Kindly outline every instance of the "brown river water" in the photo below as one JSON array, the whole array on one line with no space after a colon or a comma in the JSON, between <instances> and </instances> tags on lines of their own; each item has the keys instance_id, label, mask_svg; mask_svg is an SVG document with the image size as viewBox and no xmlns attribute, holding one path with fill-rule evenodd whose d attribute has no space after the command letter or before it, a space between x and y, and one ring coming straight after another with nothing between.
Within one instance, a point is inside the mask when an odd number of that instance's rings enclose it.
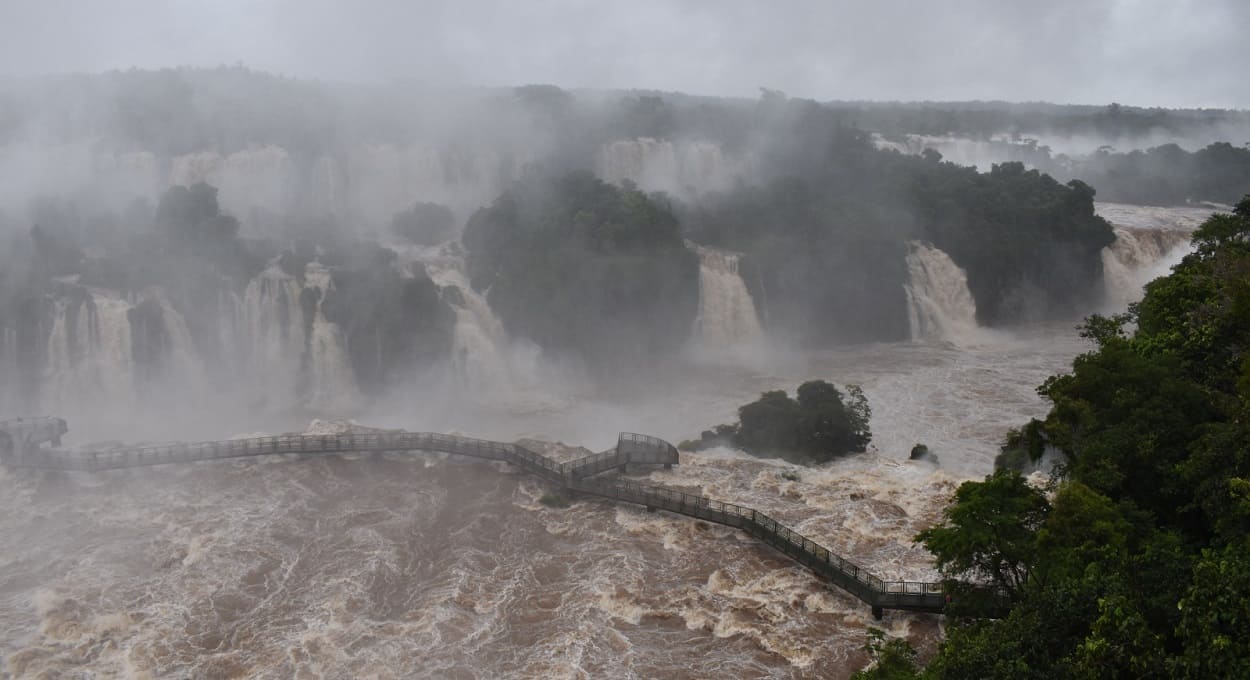
<instances>
[{"instance_id":1,"label":"brown river water","mask_svg":"<svg viewBox=\"0 0 1250 680\"><path fill-rule=\"evenodd\" d=\"M594 499L561 510L540 505L543 483L502 465L430 455L385 454L306 459L284 457L84 474L22 471L0 472L0 666L12 677L230 678L591 677L845 677L867 661L860 648L872 619L867 608L739 531ZM679 440L732 417L734 408L762 391L816 376L863 385L873 407L874 444L867 453L799 472L799 482L778 476L792 466L721 449L686 455L675 469L641 474L648 480L759 508L886 578L935 578L927 554L909 539L934 521L958 482L986 473L1005 429L1045 411L1033 388L1084 348L1070 322L992 334L973 346L915 342L871 345L824 353L705 367L651 399L621 404L582 400L436 415L443 425L411 417L409 429L439 429L504 439L526 436L606 448L621 428ZM940 637L940 617L889 612L879 625L927 650ZM913 443L925 442L937 453L940 465L906 460ZM375 425L401 426L403 416L380 414Z\"/></svg>"}]
</instances>

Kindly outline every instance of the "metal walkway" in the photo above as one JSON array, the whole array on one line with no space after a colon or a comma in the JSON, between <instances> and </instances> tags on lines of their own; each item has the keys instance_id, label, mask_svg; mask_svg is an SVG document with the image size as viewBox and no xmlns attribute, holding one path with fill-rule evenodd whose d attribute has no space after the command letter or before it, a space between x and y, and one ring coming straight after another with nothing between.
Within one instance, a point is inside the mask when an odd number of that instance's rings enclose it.
<instances>
[{"instance_id":1,"label":"metal walkway","mask_svg":"<svg viewBox=\"0 0 1250 680\"><path fill-rule=\"evenodd\" d=\"M869 604L878 619L886 609L944 613L947 602L941 582L885 581L755 509L661 487L617 479L594 479L594 475L639 464L672 466L678 462L678 452L669 442L645 435L622 433L614 449L563 463L516 444L433 433L395 432L325 435L284 435L221 441L117 448L103 451L68 451L41 446L46 442L56 447L67 430L65 421L57 418L26 418L0 421L0 461L9 467L90 472L136 467L279 454L330 454L352 452L439 452L507 462L573 493L601 497L683 515L738 528L776 548L827 581Z\"/></svg>"}]
</instances>

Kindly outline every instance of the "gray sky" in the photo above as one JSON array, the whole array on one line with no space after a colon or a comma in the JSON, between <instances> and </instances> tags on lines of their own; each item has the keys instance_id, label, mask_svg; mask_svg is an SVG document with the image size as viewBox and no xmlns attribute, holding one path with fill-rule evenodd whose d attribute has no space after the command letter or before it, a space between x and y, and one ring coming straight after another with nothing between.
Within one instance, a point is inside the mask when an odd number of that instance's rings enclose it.
<instances>
[{"instance_id":1,"label":"gray sky","mask_svg":"<svg viewBox=\"0 0 1250 680\"><path fill-rule=\"evenodd\" d=\"M1250 0L632 0L628 2L539 0L0 0L0 74L17 75L188 65L238 64L283 74L341 80L383 80L400 77L491 85L551 83L566 87L649 88L696 93L755 96L760 85L815 99L993 99L1250 108Z\"/></svg>"}]
</instances>

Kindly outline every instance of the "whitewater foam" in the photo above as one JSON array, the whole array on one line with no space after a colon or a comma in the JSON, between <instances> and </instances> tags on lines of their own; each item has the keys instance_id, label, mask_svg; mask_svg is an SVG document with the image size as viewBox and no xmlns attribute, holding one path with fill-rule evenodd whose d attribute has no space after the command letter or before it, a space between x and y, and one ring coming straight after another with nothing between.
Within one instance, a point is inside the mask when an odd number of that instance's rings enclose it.
<instances>
[{"instance_id":1,"label":"whitewater foam","mask_svg":"<svg viewBox=\"0 0 1250 680\"><path fill-rule=\"evenodd\" d=\"M905 285L908 302L910 328L913 340L939 339L962 345L981 338L976 320L976 304L968 287L966 273L946 253L928 244L910 241L906 258L910 278Z\"/></svg>"},{"instance_id":2,"label":"whitewater foam","mask_svg":"<svg viewBox=\"0 0 1250 680\"><path fill-rule=\"evenodd\" d=\"M756 347L764 336L753 300L739 272L738 266L740 254L687 243L698 254L700 262L699 285L699 311L694 323L694 337L700 351L717 353L732 350L748 350Z\"/></svg>"},{"instance_id":3,"label":"whitewater foam","mask_svg":"<svg viewBox=\"0 0 1250 680\"><path fill-rule=\"evenodd\" d=\"M1162 228L1140 228L1115 226L1114 230L1116 239L1113 244L1104 248L1101 254L1104 278L1106 305L1108 309L1116 312L1126 310L1128 305L1141 299L1145 285L1154 279L1165 275L1192 250L1190 243L1192 233L1180 229Z\"/></svg>"}]
</instances>

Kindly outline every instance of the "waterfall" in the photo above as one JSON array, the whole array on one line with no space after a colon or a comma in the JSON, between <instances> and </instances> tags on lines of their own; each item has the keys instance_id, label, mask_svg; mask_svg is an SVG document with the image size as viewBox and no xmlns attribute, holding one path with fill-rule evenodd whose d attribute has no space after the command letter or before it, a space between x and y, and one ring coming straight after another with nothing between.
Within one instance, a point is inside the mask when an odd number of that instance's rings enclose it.
<instances>
[{"instance_id":1,"label":"waterfall","mask_svg":"<svg viewBox=\"0 0 1250 680\"><path fill-rule=\"evenodd\" d=\"M680 187L677 155L673 144L668 141L649 138L641 138L630 140L619 140L608 144L600 150L598 162L599 174L606 181L620 184L624 180L631 180L646 189L661 189L674 190Z\"/></svg>"},{"instance_id":2,"label":"waterfall","mask_svg":"<svg viewBox=\"0 0 1250 680\"><path fill-rule=\"evenodd\" d=\"M247 374L252 382L252 393L276 398L284 404L295 395L298 388L305 345L303 310L300 303L302 287L298 280L285 272L274 262L251 281L243 292L242 317L247 359Z\"/></svg>"},{"instance_id":3,"label":"waterfall","mask_svg":"<svg viewBox=\"0 0 1250 680\"><path fill-rule=\"evenodd\" d=\"M600 148L596 156L597 175L605 181L619 184L626 180L632 181L645 191L665 191L675 195L692 196L707 192L729 189L742 170L738 164L726 157L719 146L710 142L694 141L678 143L650 138L638 138L611 142Z\"/></svg>"},{"instance_id":4,"label":"waterfall","mask_svg":"<svg viewBox=\"0 0 1250 680\"><path fill-rule=\"evenodd\" d=\"M303 283L283 270L275 262L249 282L242 299L241 327L244 333L243 346L247 348L247 371L252 380L252 395L262 395L282 407L296 404L323 411L351 409L359 404L360 396L341 330L337 325L326 318L322 305L327 294L335 289L330 269L316 261L306 264ZM229 309L228 298L222 306Z\"/></svg>"},{"instance_id":5,"label":"waterfall","mask_svg":"<svg viewBox=\"0 0 1250 680\"><path fill-rule=\"evenodd\" d=\"M219 367L227 371L232 380L244 375L250 367L250 350L252 346L248 332L248 319L244 297L231 287L223 284L218 288L215 313L217 332L214 340L215 346L215 361Z\"/></svg>"},{"instance_id":6,"label":"waterfall","mask_svg":"<svg viewBox=\"0 0 1250 680\"><path fill-rule=\"evenodd\" d=\"M1006 135L994 135L987 139L978 139L946 135L940 136L912 134L903 135L901 139L891 140L878 133L872 133L872 140L874 147L881 150L893 150L905 155L919 155L927 149L938 151L945 160L961 165L970 165L987 172L992 165L1009 161L1036 162L1033 157L1036 147L1035 140L1016 140Z\"/></svg>"},{"instance_id":7,"label":"waterfall","mask_svg":"<svg viewBox=\"0 0 1250 680\"><path fill-rule=\"evenodd\" d=\"M946 253L928 244L909 242L906 260L909 272L909 280L905 287L908 303L912 339L939 339L958 343L970 340L978 334L975 303L967 284L966 272L955 264Z\"/></svg>"},{"instance_id":8,"label":"waterfall","mask_svg":"<svg viewBox=\"0 0 1250 680\"><path fill-rule=\"evenodd\" d=\"M1106 304L1110 310L1123 311L1131 303L1141 299L1145 283L1164 275L1190 251L1191 232L1180 229L1160 229L1114 226L1116 239L1113 244L1104 248L1101 254L1103 268Z\"/></svg>"},{"instance_id":9,"label":"waterfall","mask_svg":"<svg viewBox=\"0 0 1250 680\"><path fill-rule=\"evenodd\" d=\"M484 295L473 289L465 272L464 254L459 244L454 242L432 247L408 246L393 246L401 253L405 275L412 276L414 271L424 271L441 290L443 299L454 311L456 320L453 330L451 365L456 382L470 393L495 399L509 399L522 395L529 401L534 398L541 351L532 343L512 340Z\"/></svg>"},{"instance_id":10,"label":"waterfall","mask_svg":"<svg viewBox=\"0 0 1250 680\"><path fill-rule=\"evenodd\" d=\"M349 150L346 160L348 214L373 224L387 224L395 213L409 208L416 202L433 202L448 206L458 214L465 215L490 202L515 178L512 155L495 149L414 143L406 146L386 144L362 144Z\"/></svg>"},{"instance_id":11,"label":"waterfall","mask_svg":"<svg viewBox=\"0 0 1250 680\"><path fill-rule=\"evenodd\" d=\"M209 183L216 187L220 187L221 181L221 169L223 162L221 155L213 151L200 151L173 157L170 162L169 185L179 185L188 186L201 182Z\"/></svg>"},{"instance_id":12,"label":"waterfall","mask_svg":"<svg viewBox=\"0 0 1250 680\"><path fill-rule=\"evenodd\" d=\"M282 148L271 145L241 150L230 154L223 159L218 186L225 211L238 217L246 222L253 221L252 216L258 211L271 214L287 213L293 206L292 196L295 179L295 169L287 152Z\"/></svg>"},{"instance_id":13,"label":"waterfall","mask_svg":"<svg viewBox=\"0 0 1250 680\"><path fill-rule=\"evenodd\" d=\"M0 413L16 413L20 404L19 393L17 333L16 329L0 326Z\"/></svg>"},{"instance_id":14,"label":"waterfall","mask_svg":"<svg viewBox=\"0 0 1250 680\"><path fill-rule=\"evenodd\" d=\"M326 294L335 289L330 271L319 262L310 262L305 269L305 291L313 291L316 300L309 341L309 389L306 400L307 405L315 409L333 411L354 408L359 402L359 394L350 360L338 325L327 320L322 308Z\"/></svg>"},{"instance_id":15,"label":"waterfall","mask_svg":"<svg viewBox=\"0 0 1250 680\"><path fill-rule=\"evenodd\" d=\"M131 341L131 329L128 313L132 307L126 300L104 291L77 289L83 293L56 301L42 384L42 395L45 412L58 413L106 404L115 407L132 403L135 395L134 360Z\"/></svg>"},{"instance_id":16,"label":"waterfall","mask_svg":"<svg viewBox=\"0 0 1250 680\"><path fill-rule=\"evenodd\" d=\"M464 272L464 257L456 246L450 244L428 249L419 249L412 253L434 283L444 290L444 297L450 304L456 315L453 337L452 367L456 375L463 384L472 391L507 388L514 384L514 370L510 363L510 350L508 337L502 323L494 313L484 296L473 289Z\"/></svg>"},{"instance_id":17,"label":"waterfall","mask_svg":"<svg viewBox=\"0 0 1250 680\"><path fill-rule=\"evenodd\" d=\"M753 300L738 271L739 254L688 243L697 253L700 261L699 280L699 310L695 323L694 336L698 345L705 350L723 350L728 348L749 346L760 341L763 333Z\"/></svg>"},{"instance_id":18,"label":"waterfall","mask_svg":"<svg viewBox=\"0 0 1250 680\"><path fill-rule=\"evenodd\" d=\"M110 410L117 414L148 401L163 403L171 390L194 391L204 387L205 373L185 320L157 287L140 293L138 305L114 291L73 286L51 303L51 324L42 355L44 360L39 374L38 405L16 393L0 394L0 402L8 398L7 407L37 408L52 413ZM17 383L17 339L15 331L6 328L0 338L0 378Z\"/></svg>"},{"instance_id":19,"label":"waterfall","mask_svg":"<svg viewBox=\"0 0 1250 680\"><path fill-rule=\"evenodd\" d=\"M203 363L195 347L192 336L185 319L173 306L161 291L155 291L153 295L161 310L161 316L165 333L169 340L169 349L164 370L168 377L174 379L184 387L196 390L205 387L206 375Z\"/></svg>"},{"instance_id":20,"label":"waterfall","mask_svg":"<svg viewBox=\"0 0 1250 680\"><path fill-rule=\"evenodd\" d=\"M20 214L28 209L29 197L53 194L104 206L121 213L136 196L157 205L162 192L174 185L189 186L203 181L217 188L220 210L239 219L245 231L263 231L269 219L279 216L336 216L343 222L385 227L395 214L422 200L446 205L462 217L493 200L520 175L522 167L539 159L540 150L531 139L495 140L493 144L474 138L451 141L441 138L396 144L363 142L334 148L321 155L310 156L273 144L259 143L235 151L212 146L174 155L142 150L114 152L88 142L49 144L28 142L0 145L0 175L8 180L0 185L0 210ZM693 178L720 168L719 148L693 145L685 153Z\"/></svg>"},{"instance_id":21,"label":"waterfall","mask_svg":"<svg viewBox=\"0 0 1250 680\"><path fill-rule=\"evenodd\" d=\"M240 150L224 156L214 151L201 151L174 157L170 163L169 185L189 185L204 181L219 189L219 200L222 210L247 222L257 210L272 214L279 214L287 211L292 207L296 177L295 168L287 151L272 144Z\"/></svg>"}]
</instances>

